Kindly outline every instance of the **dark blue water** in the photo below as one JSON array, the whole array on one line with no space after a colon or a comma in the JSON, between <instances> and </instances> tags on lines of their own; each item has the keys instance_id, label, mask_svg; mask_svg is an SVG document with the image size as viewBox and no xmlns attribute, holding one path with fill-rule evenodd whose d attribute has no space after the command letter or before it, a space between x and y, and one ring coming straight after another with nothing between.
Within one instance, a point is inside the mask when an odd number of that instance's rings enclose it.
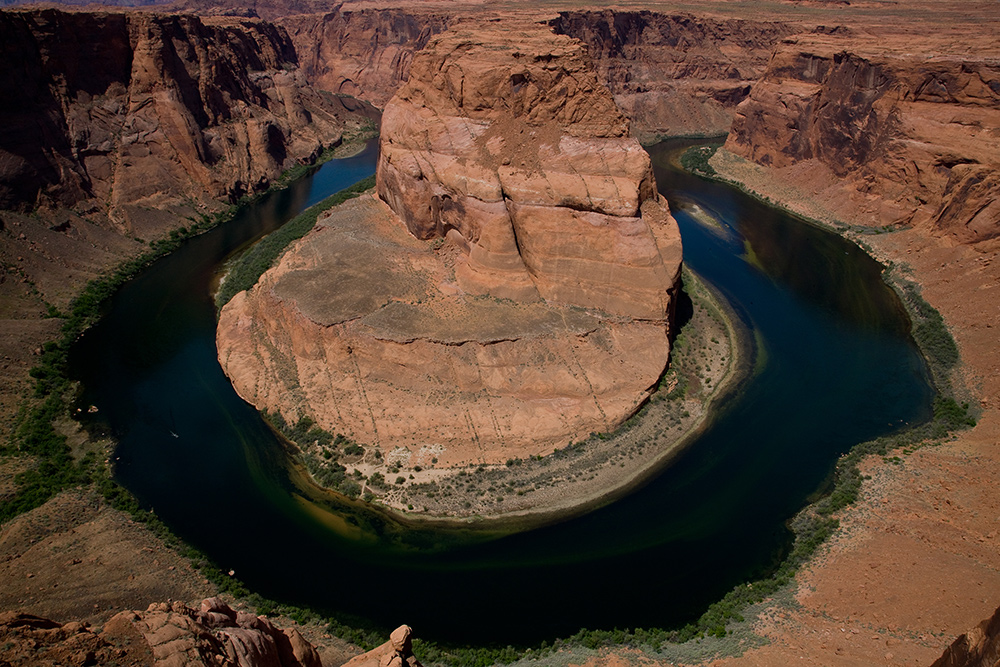
<instances>
[{"instance_id":1,"label":"dark blue water","mask_svg":"<svg viewBox=\"0 0 1000 667\"><path fill-rule=\"evenodd\" d=\"M677 144L652 149L658 180L682 228L686 262L728 297L761 341L761 369L722 407L712 427L653 482L616 503L563 523L488 541L432 532L411 535L407 543L434 545L433 549L403 546L367 533L365 539L346 538L343 527L359 524L387 531L385 522L349 514L334 531L329 517L304 500L289 480L283 451L254 410L236 396L216 361L211 279L228 252L322 197L373 172L375 152L325 165L317 174L261 202L224 227L193 240L129 284L117 295L106 318L83 337L72 360L85 389L84 401L97 405L102 424L117 438L116 477L177 532L263 595L361 619L388 629L409 622L422 637L461 643L529 643L592 628L673 626L690 620L739 582L767 573L788 548L790 536L785 523L826 480L838 456L854 444L928 416L931 394L921 359L908 336L908 323L894 295L879 279L880 267L855 246L758 203L735 190L672 170L663 156ZM684 208L694 202L721 222L721 230L695 222Z\"/></svg>"}]
</instances>

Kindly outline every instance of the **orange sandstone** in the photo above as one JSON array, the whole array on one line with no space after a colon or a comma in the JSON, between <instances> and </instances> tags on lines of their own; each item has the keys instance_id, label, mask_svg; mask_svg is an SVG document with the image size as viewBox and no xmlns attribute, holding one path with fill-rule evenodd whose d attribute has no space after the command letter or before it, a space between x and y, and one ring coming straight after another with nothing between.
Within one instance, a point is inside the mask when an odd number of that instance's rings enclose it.
<instances>
[{"instance_id":1,"label":"orange sandstone","mask_svg":"<svg viewBox=\"0 0 1000 667\"><path fill-rule=\"evenodd\" d=\"M627 122L597 78L580 43L533 24L500 30L488 25L445 32L415 57L408 82L385 109L378 179L379 200L365 196L335 210L281 259L250 292L238 294L222 311L218 331L219 357L240 395L261 408L280 412L291 421L308 414L325 428L388 452L397 447L433 449L442 466L495 461L544 453L596 431L612 430L640 407L666 367L669 351L668 330L680 268L680 236L665 202L657 195L648 156L627 133Z\"/></svg>"}]
</instances>

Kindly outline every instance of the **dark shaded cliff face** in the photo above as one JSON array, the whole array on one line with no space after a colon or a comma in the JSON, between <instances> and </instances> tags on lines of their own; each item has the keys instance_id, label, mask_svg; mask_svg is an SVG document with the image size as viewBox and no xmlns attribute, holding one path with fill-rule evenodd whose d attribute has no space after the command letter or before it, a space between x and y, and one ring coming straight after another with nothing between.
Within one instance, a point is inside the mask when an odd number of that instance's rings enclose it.
<instances>
[{"instance_id":1,"label":"dark shaded cliff face","mask_svg":"<svg viewBox=\"0 0 1000 667\"><path fill-rule=\"evenodd\" d=\"M1000 113L1000 69L994 58L939 55L929 58L889 39L881 46L832 35L802 35L782 43L748 99L739 106L726 148L765 166L784 168L815 160L837 178L845 196L841 210L848 216L862 209L862 199L876 195L883 204L870 223L928 225L940 233L952 234L966 243L1000 236Z\"/></svg>"},{"instance_id":2,"label":"dark shaded cliff face","mask_svg":"<svg viewBox=\"0 0 1000 667\"><path fill-rule=\"evenodd\" d=\"M556 32L580 39L586 44L602 78L606 81L618 104L632 120L632 132L644 140L658 135L723 134L729 130L734 107L748 96L752 82L762 76L775 43L796 30L786 24L766 21L704 19L686 15L669 15L650 12L619 12L608 10L599 12L564 12L550 23Z\"/></svg>"},{"instance_id":3,"label":"dark shaded cliff face","mask_svg":"<svg viewBox=\"0 0 1000 667\"><path fill-rule=\"evenodd\" d=\"M337 144L346 125L358 125L377 114L362 104L311 91L298 67L294 46L283 28L258 20L204 19L192 16L137 13L72 13L43 10L0 13L0 48L6 65L0 72L0 208L26 210L39 206L72 207L107 216L120 230L143 237L163 230L141 210L169 209L190 200L233 199L267 185L271 179L300 160L312 160L323 147Z\"/></svg>"},{"instance_id":4,"label":"dark shaded cliff face","mask_svg":"<svg viewBox=\"0 0 1000 667\"><path fill-rule=\"evenodd\" d=\"M400 9L345 12L338 10L320 15L297 16L279 20L286 27L296 47L303 70L312 84L327 91L358 97L382 108L405 81L414 53L424 47L432 36L445 30L448 18L442 15L406 13Z\"/></svg>"}]
</instances>

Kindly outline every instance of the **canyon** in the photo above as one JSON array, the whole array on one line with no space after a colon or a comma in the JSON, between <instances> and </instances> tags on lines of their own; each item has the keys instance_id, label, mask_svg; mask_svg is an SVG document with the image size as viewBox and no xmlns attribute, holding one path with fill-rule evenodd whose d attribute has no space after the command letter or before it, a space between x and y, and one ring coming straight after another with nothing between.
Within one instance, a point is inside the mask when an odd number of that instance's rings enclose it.
<instances>
[{"instance_id":1,"label":"canyon","mask_svg":"<svg viewBox=\"0 0 1000 667\"><path fill-rule=\"evenodd\" d=\"M178 225L176 221L217 209L217 200L232 201L266 188L272 180L295 164L314 160L321 151L341 143L344 132L378 118L374 108L310 88L297 64L293 44L285 31L264 21L159 15L65 13L51 10L39 12L4 12L2 19L5 67L1 84L9 96L3 117L0 205L5 209L23 212L63 208L107 225L124 235L150 239Z\"/></svg>"},{"instance_id":2,"label":"canyon","mask_svg":"<svg viewBox=\"0 0 1000 667\"><path fill-rule=\"evenodd\" d=\"M911 52L909 44L886 43L874 35L804 34L783 40L750 97L738 106L726 150L785 174L791 183L813 189L816 199L847 222L872 226L916 226L954 237L960 244L987 241L1000 235L1000 181L998 175L1000 141L1000 70L995 60L971 44L958 46L951 35L926 36L919 56Z\"/></svg>"},{"instance_id":3,"label":"canyon","mask_svg":"<svg viewBox=\"0 0 1000 667\"><path fill-rule=\"evenodd\" d=\"M999 393L995 303L997 252L997 61L995 6L977 3L910 3L905 9L887 3L687 3L646 12L582 12L558 7L540 16L558 32L581 39L618 105L626 111L633 135L651 139L659 135L725 133L734 122L717 170L810 217L866 234L860 237L881 260L901 264L923 285L925 297L944 314L966 363L955 378L969 386L980 424L942 446L905 456L903 465L871 460L865 470L871 477L857 506L843 511L842 528L823 554L800 575L794 606L777 601L757 615L755 630L771 642L721 664L930 664L956 636L991 615L1000 596L995 536ZM424 11L350 2L332 12L271 6L266 18L224 16L232 7L191 8L203 16L49 10L2 12L3 45L24 45L36 39L49 59L24 60L30 48L10 46L5 62L25 63L0 72L16 106L3 107L3 413L12 415L29 384L33 351L58 333L59 318L43 319L48 305L64 308L82 282L135 254L145 243L262 186L374 116L368 104L335 95L347 93L382 107L408 79L414 55L458 13L480 13L478 5L430 6ZM173 71L178 79L159 81L167 40L186 55ZM634 656L624 649L603 649L578 661L624 662ZM103 70L75 68L76 52L117 65ZM66 556L35 553L40 565L48 561L56 583ZM9 498L21 463L5 460L3 466ZM307 116L329 121L322 133L302 121ZM260 62L260 68L245 77L237 63ZM488 10L525 16L518 6ZM5 536L18 529L18 518L3 527ZM135 608L135 601L120 601L116 610ZM150 35L171 35L158 45ZM143 562L145 572L164 566Z\"/></svg>"}]
</instances>

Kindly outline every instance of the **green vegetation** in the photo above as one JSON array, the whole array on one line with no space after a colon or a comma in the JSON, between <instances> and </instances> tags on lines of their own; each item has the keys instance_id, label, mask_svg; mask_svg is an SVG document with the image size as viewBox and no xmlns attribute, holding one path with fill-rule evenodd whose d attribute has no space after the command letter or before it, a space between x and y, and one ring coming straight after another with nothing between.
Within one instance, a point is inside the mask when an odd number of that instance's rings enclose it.
<instances>
[{"instance_id":1,"label":"green vegetation","mask_svg":"<svg viewBox=\"0 0 1000 667\"><path fill-rule=\"evenodd\" d=\"M298 449L299 457L304 463L316 482L322 486L353 499L361 495L362 489L360 482L365 479L356 471L356 476L349 475L345 466L338 462L342 455L349 456L363 455L364 449L340 433L335 435L315 425L315 421L306 416L301 417L294 426L288 424L281 414L264 411L262 415L275 432ZM370 485L377 486L373 481L369 480Z\"/></svg>"},{"instance_id":2,"label":"green vegetation","mask_svg":"<svg viewBox=\"0 0 1000 667\"><path fill-rule=\"evenodd\" d=\"M53 425L59 420L69 418L74 387L67 375L68 356L71 347L81 334L102 316L105 302L125 283L156 260L178 249L187 240L232 219L239 207L251 203L265 193L242 198L239 203L214 216L203 215L184 227L171 231L167 237L150 241L148 251L122 262L110 274L90 280L64 313L50 305L45 316L64 318L59 339L45 343L38 363L28 372L35 381L33 394L22 406L16 418L12 436L7 444L0 448L0 456L28 456L34 466L15 476L16 491L0 507L0 523L41 505L61 491L107 478L109 473L96 467L96 452L90 452L79 461L73 458L65 436L58 433ZM289 181L313 169L316 165L302 165L286 172L271 188L284 187ZM371 187L371 178L352 187L364 189ZM331 152L321 157L320 162L333 156Z\"/></svg>"},{"instance_id":3,"label":"green vegetation","mask_svg":"<svg viewBox=\"0 0 1000 667\"><path fill-rule=\"evenodd\" d=\"M238 293L252 287L266 270L270 268L288 245L307 234L314 226L320 215L331 208L375 186L373 175L325 199L319 203L307 209L251 247L229 267L229 271L216 297L217 307L221 308Z\"/></svg>"},{"instance_id":4,"label":"green vegetation","mask_svg":"<svg viewBox=\"0 0 1000 667\"><path fill-rule=\"evenodd\" d=\"M716 171L709 163L710 159L715 155L715 152L724 144L718 143L705 145L693 146L687 149L681 156L680 161L683 168L693 173L708 177L716 176Z\"/></svg>"},{"instance_id":5,"label":"green vegetation","mask_svg":"<svg viewBox=\"0 0 1000 667\"><path fill-rule=\"evenodd\" d=\"M205 218L167 238L150 243L151 251L124 263L109 276L91 281L63 315L50 307L50 317L65 316L60 339L46 344L31 374L35 381L34 398L20 410L13 437L1 453L27 455L36 465L16 476L17 493L0 507L0 522L37 507L64 489L90 483L114 507L131 515L184 557L222 592L228 593L255 607L260 614L284 614L301 623L322 622L332 634L370 650L384 641L389 629L372 627L359 618L323 616L308 609L278 603L254 593L202 553L183 543L153 514L142 509L134 497L110 478L109 472L93 451L78 461L73 458L65 437L53 425L69 415L72 386L66 374L68 350L81 333L101 316L103 303L125 282L153 260L177 248L184 238L200 233L232 216L231 210L213 219ZM858 499L863 479L857 465L869 453L885 457L902 446L904 454L939 443L954 431L976 424L967 404L956 401L947 378L959 360L958 350L939 313L922 298L916 284L896 285L912 317L914 337L926 358L939 393L934 402L932 420L915 428L857 445L837 462L830 493L804 510L791 522L796 536L791 551L771 576L735 587L694 622L676 629L583 630L564 640L525 651L511 647L449 647L417 639L413 648L425 664L445 664L463 667L507 664L525 656L538 657L560 647L630 646L661 651L666 644L727 635L751 605L758 604L790 584L797 570L840 525L834 514ZM305 462L320 483L353 498L361 493L360 480L338 462L341 456L364 456L364 447L321 429L307 416L290 426L278 415L267 415L276 430L309 454ZM369 179L333 196L289 222L289 232L273 234L241 258L239 266L246 265L237 283L235 273L225 283L251 285L289 243L310 230L321 212L372 186ZM683 376L666 398L683 397L689 387ZM388 487L383 475L373 472L366 484L377 489ZM552 458L574 456L583 446L571 443ZM703 155L705 166L712 153L700 152L684 167L695 170ZM521 459L510 459L506 467L522 466ZM687 344L682 335L676 342L677 351ZM233 289L220 305L240 289ZM885 460L900 461L897 455Z\"/></svg>"},{"instance_id":6,"label":"green vegetation","mask_svg":"<svg viewBox=\"0 0 1000 667\"><path fill-rule=\"evenodd\" d=\"M39 361L28 373L35 379L33 394L20 409L10 441L0 449L0 456L20 455L30 457L36 465L15 477L16 490L13 496L0 507L0 521L5 521L41 505L62 490L90 482L106 474L96 471L93 452L78 462L72 456L65 436L58 433L54 427L57 420L69 418L73 386L67 375L68 354L72 345L83 332L101 317L104 304L122 285L155 260L178 248L186 238L199 234L230 218L235 209L231 209L214 218L204 216L197 222L171 233L169 237L151 242L149 251L123 262L109 275L91 280L70 304L67 313L60 313L50 305L47 316L64 318L59 338L44 345Z\"/></svg>"}]
</instances>

